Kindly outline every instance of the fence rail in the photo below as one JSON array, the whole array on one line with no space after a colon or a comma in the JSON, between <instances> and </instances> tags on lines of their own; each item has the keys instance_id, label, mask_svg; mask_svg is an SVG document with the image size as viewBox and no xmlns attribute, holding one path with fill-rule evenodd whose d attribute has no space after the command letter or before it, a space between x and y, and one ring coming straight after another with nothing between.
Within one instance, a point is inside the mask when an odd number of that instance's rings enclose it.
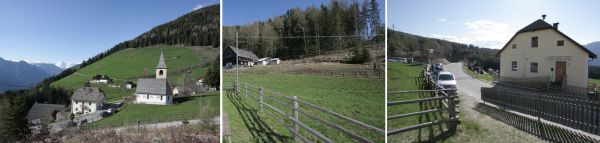
<instances>
[{"instance_id":1,"label":"fence rail","mask_svg":"<svg viewBox=\"0 0 600 143\"><path fill-rule=\"evenodd\" d=\"M405 127L392 129L388 129L387 136L389 136L409 131L433 126L446 123L449 125L449 129L453 131L460 122L460 118L458 115L459 112L456 104L458 101L456 94L456 89L447 89L440 85L436 83L433 79L430 74L431 65L428 64L424 66L423 74L420 76L423 81L425 90L392 91L388 92L388 96L400 96L408 94L412 94L416 93L421 94L426 94L433 95L430 97L425 97L418 99L408 100L392 101L388 101L387 104L388 107L393 106L398 106L410 104L429 102L433 102L438 101L441 105L434 109L425 110L414 112L395 115L388 115L387 119L388 121L400 119L413 116L418 116L437 112L441 113L446 111L448 114L448 118L443 118L432 121L409 126Z\"/></svg>"},{"instance_id":2,"label":"fence rail","mask_svg":"<svg viewBox=\"0 0 600 143\"><path fill-rule=\"evenodd\" d=\"M572 97L569 95L565 95L562 93L531 90L520 90L513 88L506 88L501 85L497 85L491 88L481 87L482 101L491 103L540 118L577 129L579 129L593 134L600 135L600 102L578 98Z\"/></svg>"},{"instance_id":3,"label":"fence rail","mask_svg":"<svg viewBox=\"0 0 600 143\"><path fill-rule=\"evenodd\" d=\"M288 96L278 92L265 89L246 83L234 81L234 88L237 93L237 95L251 98L260 105L260 111L264 111L277 120L278 122L292 133L294 138L298 138L303 142L314 142L307 138L307 137L300 133L300 129L304 130L320 140L320 141L329 143L334 141L328 137L300 120L299 116L302 115L319 123L336 130L350 138L351 138L359 142L373 142L368 138L360 135L346 128L331 121L310 113L308 110L317 111L328 115L362 129L374 133L384 135L385 131L376 127L372 126L351 118L302 100L295 96ZM285 123L286 120L291 122L291 125ZM288 109L291 113L285 113ZM277 115L284 117L280 119ZM277 108L279 107L283 107L287 109ZM271 101L271 103L265 102L267 101Z\"/></svg>"}]
</instances>

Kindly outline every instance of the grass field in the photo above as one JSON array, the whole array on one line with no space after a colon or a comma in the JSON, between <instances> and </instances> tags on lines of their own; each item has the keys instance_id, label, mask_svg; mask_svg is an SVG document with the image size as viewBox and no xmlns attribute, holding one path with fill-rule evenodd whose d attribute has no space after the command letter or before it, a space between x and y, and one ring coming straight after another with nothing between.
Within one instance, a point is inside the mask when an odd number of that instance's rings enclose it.
<instances>
[{"instance_id":1,"label":"grass field","mask_svg":"<svg viewBox=\"0 0 600 143\"><path fill-rule=\"evenodd\" d=\"M281 74L274 73L270 74L241 74L239 80L290 96L298 96L299 99L309 102L379 128L383 129L385 125L384 122L384 81L375 79L342 77L326 76L314 76L291 74ZM237 98L228 93L224 98L223 104L224 112L228 113L230 126L234 135L231 139L235 142L289 142L292 134L266 113L257 111L259 105L254 101L246 101L252 98ZM300 117L301 121L316 129L337 142L347 142L352 140L333 129L301 115ZM357 128L348 127L348 128L377 142L383 142L385 136L356 130ZM234 73L225 73L223 83L225 87L231 86L236 77ZM328 119L343 125L341 121L335 120L331 117L320 114L317 116Z\"/></svg>"},{"instance_id":2,"label":"grass field","mask_svg":"<svg viewBox=\"0 0 600 143\"><path fill-rule=\"evenodd\" d=\"M124 125L136 125L138 120L144 124L186 119L197 119L200 115L200 109L207 106L214 112L218 113L220 106L219 92L211 92L202 95L189 97L174 98L174 102L179 102L178 104L170 105L151 105L130 103L124 107L121 111L113 115L92 124L92 127L96 125L101 128L110 126L114 127Z\"/></svg>"},{"instance_id":3,"label":"grass field","mask_svg":"<svg viewBox=\"0 0 600 143\"><path fill-rule=\"evenodd\" d=\"M509 142L520 141L529 142L536 139L523 132L516 130L490 118L486 115L478 113L472 109L474 102L464 98L473 98L459 95L460 101L459 105L461 121L455 132L442 132L448 129L446 125L436 126L406 132L391 136L388 136L388 142L454 142L458 143L471 142ZM414 90L421 89L417 81L422 71L421 65L416 65L393 63L388 63L388 91L409 90ZM388 130L409 126L431 121L443 117L447 117L447 114L428 114L421 116L415 116L403 118L395 120L388 120ZM422 104L412 104L388 107L388 115L394 115L407 113L429 109L439 105L435 102L425 102ZM428 95L410 94L399 94L397 95L388 95L388 102L392 101L418 99L422 96Z\"/></svg>"},{"instance_id":4,"label":"grass field","mask_svg":"<svg viewBox=\"0 0 600 143\"><path fill-rule=\"evenodd\" d=\"M81 87L95 75L107 75L114 79L115 85L120 85L129 80L136 82L138 78L144 76L145 70L148 77L155 75L155 68L158 62L161 51L164 51L165 61L169 69L167 75L171 85L182 85L184 76L181 70L195 65L202 65L193 68L190 76L197 78L204 74L208 67L203 63L211 63L218 54L218 49L207 48L200 51L195 49L172 46L157 46L146 48L131 48L122 50L100 60L79 70L75 73L51 84L53 85L75 90ZM92 84L92 86L98 87L105 92L108 102L120 100L125 96L131 95L136 89L124 90L120 88L110 87L103 84Z\"/></svg>"}]
</instances>

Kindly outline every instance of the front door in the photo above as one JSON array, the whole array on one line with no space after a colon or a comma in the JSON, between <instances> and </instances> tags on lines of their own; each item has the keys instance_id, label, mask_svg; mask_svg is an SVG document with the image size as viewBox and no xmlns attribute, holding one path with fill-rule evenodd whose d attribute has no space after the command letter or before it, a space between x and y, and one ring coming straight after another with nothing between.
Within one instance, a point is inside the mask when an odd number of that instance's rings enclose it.
<instances>
[{"instance_id":1,"label":"front door","mask_svg":"<svg viewBox=\"0 0 600 143\"><path fill-rule=\"evenodd\" d=\"M558 83L562 83L563 79L566 74L566 62L564 61L556 61L555 68L555 82Z\"/></svg>"}]
</instances>

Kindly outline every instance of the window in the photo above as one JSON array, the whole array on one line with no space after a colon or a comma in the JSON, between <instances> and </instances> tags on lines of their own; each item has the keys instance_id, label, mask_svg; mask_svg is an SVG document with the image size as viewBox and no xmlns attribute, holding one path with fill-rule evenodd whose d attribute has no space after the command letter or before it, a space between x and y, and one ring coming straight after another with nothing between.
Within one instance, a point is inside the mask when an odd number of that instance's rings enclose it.
<instances>
[{"instance_id":1,"label":"window","mask_svg":"<svg viewBox=\"0 0 600 143\"><path fill-rule=\"evenodd\" d=\"M531 63L530 72L533 73L537 73L538 71L538 63L534 62Z\"/></svg>"},{"instance_id":2,"label":"window","mask_svg":"<svg viewBox=\"0 0 600 143\"><path fill-rule=\"evenodd\" d=\"M90 101L88 105L91 105L92 101L91 103Z\"/></svg>"},{"instance_id":3,"label":"window","mask_svg":"<svg viewBox=\"0 0 600 143\"><path fill-rule=\"evenodd\" d=\"M75 111L78 111L78 108L75 108Z\"/></svg>"},{"instance_id":4,"label":"window","mask_svg":"<svg viewBox=\"0 0 600 143\"><path fill-rule=\"evenodd\" d=\"M556 42L556 46L562 46L560 47L564 46L564 40L557 40Z\"/></svg>"},{"instance_id":5,"label":"window","mask_svg":"<svg viewBox=\"0 0 600 143\"><path fill-rule=\"evenodd\" d=\"M147 99L149 99L149 95L147 93Z\"/></svg>"},{"instance_id":6,"label":"window","mask_svg":"<svg viewBox=\"0 0 600 143\"><path fill-rule=\"evenodd\" d=\"M159 70L159 75L163 76L161 75L163 75L163 70Z\"/></svg>"},{"instance_id":7,"label":"window","mask_svg":"<svg viewBox=\"0 0 600 143\"><path fill-rule=\"evenodd\" d=\"M537 48L538 46L538 37L536 36L534 37L532 37L531 40L531 47L533 48Z\"/></svg>"},{"instance_id":8,"label":"window","mask_svg":"<svg viewBox=\"0 0 600 143\"><path fill-rule=\"evenodd\" d=\"M512 49L516 49L516 44L512 44Z\"/></svg>"},{"instance_id":9,"label":"window","mask_svg":"<svg viewBox=\"0 0 600 143\"><path fill-rule=\"evenodd\" d=\"M75 101L75 104L78 104L78 101Z\"/></svg>"},{"instance_id":10,"label":"window","mask_svg":"<svg viewBox=\"0 0 600 143\"><path fill-rule=\"evenodd\" d=\"M517 61L512 61L512 71L517 71Z\"/></svg>"}]
</instances>

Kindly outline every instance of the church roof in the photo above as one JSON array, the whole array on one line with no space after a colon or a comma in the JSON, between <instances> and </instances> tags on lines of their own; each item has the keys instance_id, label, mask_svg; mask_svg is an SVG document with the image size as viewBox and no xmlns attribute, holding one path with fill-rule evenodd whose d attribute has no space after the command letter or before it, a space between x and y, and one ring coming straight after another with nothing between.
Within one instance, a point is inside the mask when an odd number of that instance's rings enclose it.
<instances>
[{"instance_id":1,"label":"church roof","mask_svg":"<svg viewBox=\"0 0 600 143\"><path fill-rule=\"evenodd\" d=\"M169 84L166 79L155 79L147 78L145 79L138 79L138 83L136 91L137 94L148 94L167 95L172 95L172 92L170 88Z\"/></svg>"},{"instance_id":2,"label":"church roof","mask_svg":"<svg viewBox=\"0 0 600 143\"><path fill-rule=\"evenodd\" d=\"M156 68L159 69L167 69L167 67L165 63L163 54L162 51L160 57L159 62Z\"/></svg>"}]
</instances>

